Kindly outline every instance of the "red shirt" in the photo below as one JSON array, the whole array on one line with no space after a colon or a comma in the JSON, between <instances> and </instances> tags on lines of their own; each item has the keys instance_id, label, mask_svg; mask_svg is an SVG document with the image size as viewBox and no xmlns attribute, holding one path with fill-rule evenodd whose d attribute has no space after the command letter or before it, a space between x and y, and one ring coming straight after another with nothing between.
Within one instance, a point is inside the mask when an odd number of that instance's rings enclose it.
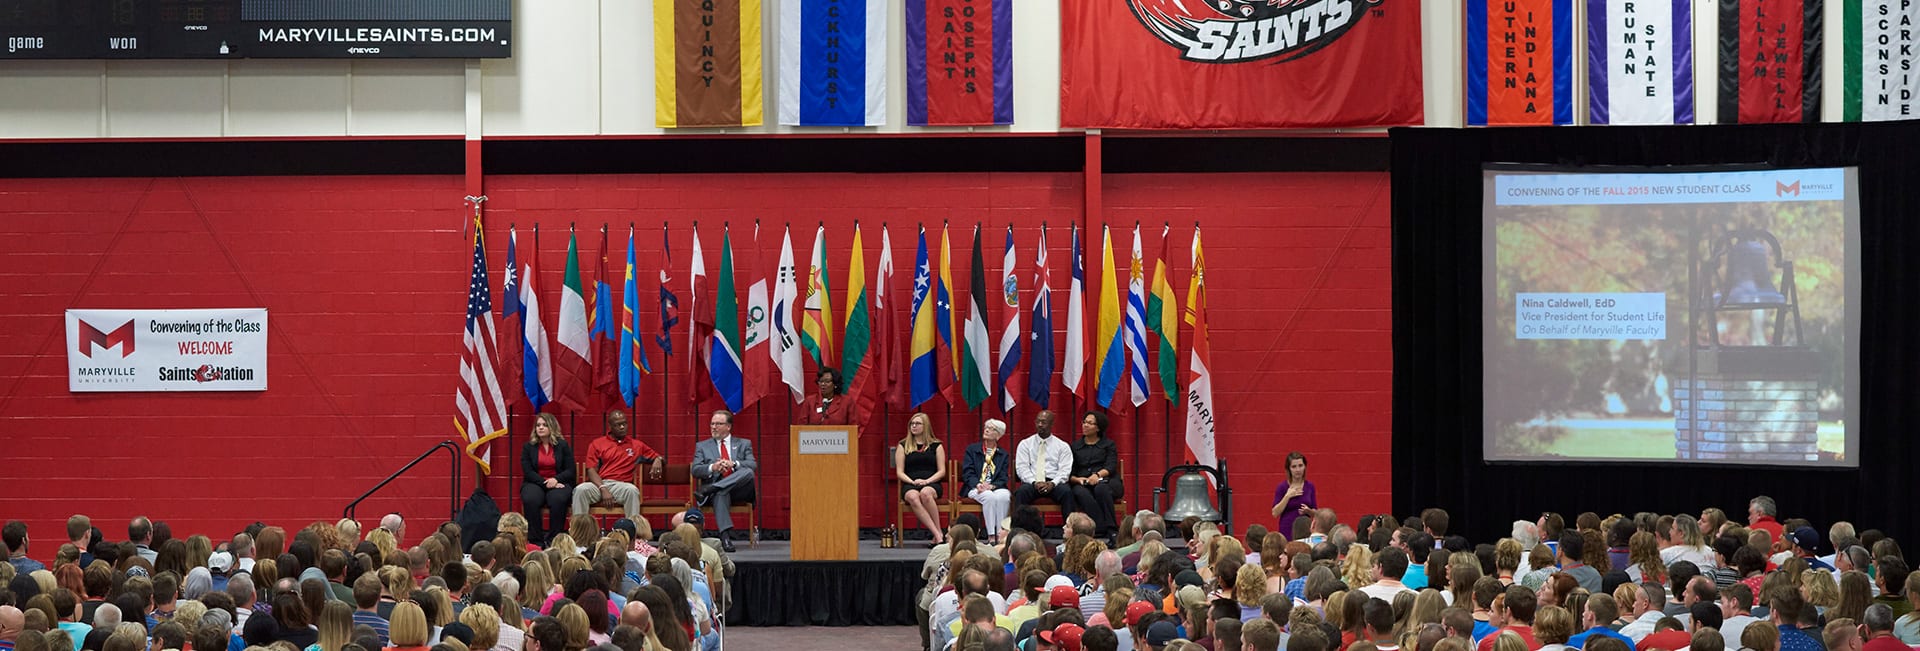
<instances>
[{"instance_id":1,"label":"red shirt","mask_svg":"<svg viewBox=\"0 0 1920 651\"><path fill-rule=\"evenodd\" d=\"M1671 630L1649 635L1641 640L1636 647L1638 651L1651 651L1655 649L1670 651L1676 651L1690 647L1691 641L1691 635L1683 630Z\"/></svg>"},{"instance_id":2,"label":"red shirt","mask_svg":"<svg viewBox=\"0 0 1920 651\"><path fill-rule=\"evenodd\" d=\"M1511 631L1519 635L1526 642L1528 649L1537 650L1543 646L1535 640L1530 626L1513 625L1498 630L1482 639L1478 646L1478 651L1491 651L1495 641L1503 631Z\"/></svg>"},{"instance_id":3,"label":"red shirt","mask_svg":"<svg viewBox=\"0 0 1920 651\"><path fill-rule=\"evenodd\" d=\"M1911 651L1911 647L1903 643L1890 633L1868 640L1863 646L1863 651Z\"/></svg>"},{"instance_id":4,"label":"red shirt","mask_svg":"<svg viewBox=\"0 0 1920 651\"><path fill-rule=\"evenodd\" d=\"M615 442L609 437L603 437L594 441L589 447L586 459L590 467L597 468L600 477L604 480L632 482L637 462L650 462L660 456L656 451L630 434L623 441Z\"/></svg>"},{"instance_id":5,"label":"red shirt","mask_svg":"<svg viewBox=\"0 0 1920 651\"><path fill-rule=\"evenodd\" d=\"M536 446L539 450L536 461L536 468L542 477L550 478L556 476L556 460L553 448L550 446Z\"/></svg>"},{"instance_id":6,"label":"red shirt","mask_svg":"<svg viewBox=\"0 0 1920 651\"><path fill-rule=\"evenodd\" d=\"M1776 543L1780 542L1783 536L1783 527L1771 516L1766 516L1762 515L1749 528L1765 530L1770 534L1772 542Z\"/></svg>"}]
</instances>

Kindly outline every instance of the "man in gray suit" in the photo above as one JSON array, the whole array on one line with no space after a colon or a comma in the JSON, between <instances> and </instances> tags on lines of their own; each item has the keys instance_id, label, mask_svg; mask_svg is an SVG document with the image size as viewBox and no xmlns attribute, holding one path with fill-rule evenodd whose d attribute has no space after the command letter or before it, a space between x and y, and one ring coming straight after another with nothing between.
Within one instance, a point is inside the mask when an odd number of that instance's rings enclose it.
<instances>
[{"instance_id":1,"label":"man in gray suit","mask_svg":"<svg viewBox=\"0 0 1920 651\"><path fill-rule=\"evenodd\" d=\"M713 509L723 551L736 551L731 539L732 525L730 507L735 502L753 502L755 494L754 477L758 465L749 441L731 436L733 415L725 410L716 410L710 417L710 440L697 443L690 472L701 482L695 493L697 504L704 507L709 506Z\"/></svg>"}]
</instances>

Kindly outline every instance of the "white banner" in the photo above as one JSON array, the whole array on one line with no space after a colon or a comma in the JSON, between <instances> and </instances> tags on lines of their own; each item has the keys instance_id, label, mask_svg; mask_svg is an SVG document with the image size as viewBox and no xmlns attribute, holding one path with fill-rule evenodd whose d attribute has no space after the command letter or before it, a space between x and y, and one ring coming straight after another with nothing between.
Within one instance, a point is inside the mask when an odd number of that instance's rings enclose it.
<instances>
[{"instance_id":1,"label":"white banner","mask_svg":"<svg viewBox=\"0 0 1920 651\"><path fill-rule=\"evenodd\" d=\"M267 311L262 308L229 309L141 310L67 310L65 319L70 392L217 391L263 391L267 389Z\"/></svg>"}]
</instances>

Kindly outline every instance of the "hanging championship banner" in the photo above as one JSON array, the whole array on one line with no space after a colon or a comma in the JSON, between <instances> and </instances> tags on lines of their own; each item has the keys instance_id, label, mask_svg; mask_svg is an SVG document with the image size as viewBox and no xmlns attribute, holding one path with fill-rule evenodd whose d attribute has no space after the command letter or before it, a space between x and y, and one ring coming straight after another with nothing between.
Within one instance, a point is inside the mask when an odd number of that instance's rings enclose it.
<instances>
[{"instance_id":1,"label":"hanging championship banner","mask_svg":"<svg viewBox=\"0 0 1920 651\"><path fill-rule=\"evenodd\" d=\"M1916 66L1916 51L1920 46L1916 23L1920 23L1920 5L1911 0L1846 0L1844 13L1845 41L1844 119L1848 121L1874 121L1912 119L1920 116L1915 104L1920 101L1920 66Z\"/></svg>"},{"instance_id":2,"label":"hanging championship banner","mask_svg":"<svg viewBox=\"0 0 1920 651\"><path fill-rule=\"evenodd\" d=\"M1012 58L1012 0L906 0L907 122L914 126L1004 125L1013 123Z\"/></svg>"},{"instance_id":3,"label":"hanging championship banner","mask_svg":"<svg viewBox=\"0 0 1920 651\"><path fill-rule=\"evenodd\" d=\"M1724 124L1749 123L1816 122L1820 119L1821 57L1823 14L1822 0L1721 0L1719 22L1718 122Z\"/></svg>"},{"instance_id":4,"label":"hanging championship banner","mask_svg":"<svg viewBox=\"0 0 1920 651\"><path fill-rule=\"evenodd\" d=\"M65 317L70 392L214 391L263 391L267 389L267 310L257 308L236 309L130 310L66 310Z\"/></svg>"},{"instance_id":5,"label":"hanging championship banner","mask_svg":"<svg viewBox=\"0 0 1920 651\"><path fill-rule=\"evenodd\" d=\"M1065 127L1144 129L1342 127L1409 125L1423 122L1423 107L1419 1L1408 0L1062 0L1061 123Z\"/></svg>"},{"instance_id":6,"label":"hanging championship banner","mask_svg":"<svg viewBox=\"0 0 1920 651\"><path fill-rule=\"evenodd\" d=\"M1686 124L1694 122L1692 20L1689 0L1587 0L1589 104L1591 124Z\"/></svg>"},{"instance_id":7,"label":"hanging championship banner","mask_svg":"<svg viewBox=\"0 0 1920 651\"><path fill-rule=\"evenodd\" d=\"M1466 0L1467 53L1466 57L1467 123L1471 125L1539 125L1573 123L1573 53L1576 46L1573 35L1573 0Z\"/></svg>"},{"instance_id":8,"label":"hanging championship banner","mask_svg":"<svg viewBox=\"0 0 1920 651\"><path fill-rule=\"evenodd\" d=\"M785 126L877 126L885 124L887 3L882 0L786 0L781 5L780 28L779 121Z\"/></svg>"},{"instance_id":9,"label":"hanging championship banner","mask_svg":"<svg viewBox=\"0 0 1920 651\"><path fill-rule=\"evenodd\" d=\"M763 123L762 40L761 0L653 0L656 125L663 128L756 126Z\"/></svg>"}]
</instances>

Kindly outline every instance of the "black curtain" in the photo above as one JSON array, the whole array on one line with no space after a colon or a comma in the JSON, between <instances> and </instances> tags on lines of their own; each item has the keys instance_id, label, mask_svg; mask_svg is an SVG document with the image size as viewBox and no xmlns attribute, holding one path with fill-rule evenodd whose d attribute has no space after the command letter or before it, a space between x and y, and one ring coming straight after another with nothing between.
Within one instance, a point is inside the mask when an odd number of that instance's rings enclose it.
<instances>
[{"instance_id":1,"label":"black curtain","mask_svg":"<svg viewBox=\"0 0 1920 651\"><path fill-rule=\"evenodd\" d=\"M880 562L768 562L738 563L735 577L730 582L734 601L726 619L730 626L890 626L915 624L916 597L926 581L920 577L922 561L884 561Z\"/></svg>"},{"instance_id":2,"label":"black curtain","mask_svg":"<svg viewBox=\"0 0 1920 651\"><path fill-rule=\"evenodd\" d=\"M1749 497L1765 494L1778 501L1782 518L1808 517L1824 538L1828 523L1847 519L1859 529L1878 528L1896 537L1915 528L1909 521L1920 480L1909 468L1913 460L1912 424L1920 421L1920 404L1910 374L1920 370L1920 256L1912 252L1920 238L1920 121L1899 123L1641 127L1573 127L1392 130L1394 339L1393 490L1395 512L1404 516L1435 505L1450 512L1451 530L1482 542L1506 535L1512 521L1555 510L1570 521L1577 513L1697 513L1705 507L1720 507L1736 520L1744 518ZM1571 165L1692 165L1764 163L1780 166L1858 166L1862 241L1860 383L1859 468L1851 469L1660 464L1486 464L1482 452L1481 234L1482 164L1503 162Z\"/></svg>"}]
</instances>

